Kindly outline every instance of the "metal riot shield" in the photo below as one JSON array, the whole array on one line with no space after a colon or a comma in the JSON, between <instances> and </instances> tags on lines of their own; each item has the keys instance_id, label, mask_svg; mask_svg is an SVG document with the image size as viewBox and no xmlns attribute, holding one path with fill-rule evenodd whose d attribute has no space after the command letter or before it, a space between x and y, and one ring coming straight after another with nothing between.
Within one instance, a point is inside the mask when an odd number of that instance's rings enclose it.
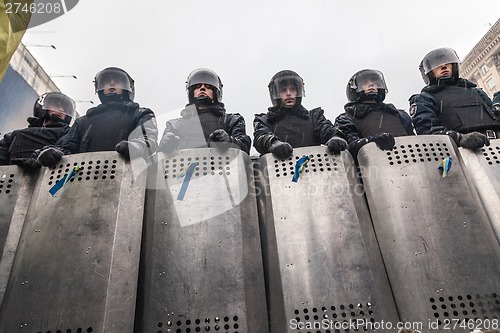
<instances>
[{"instance_id":1,"label":"metal riot shield","mask_svg":"<svg viewBox=\"0 0 500 333\"><path fill-rule=\"evenodd\" d=\"M130 164L125 162L116 152L100 152L65 156L57 166L52 168L43 168L32 196L11 274L0 310L0 332L133 332L145 191L146 175L133 177Z\"/></svg>"},{"instance_id":2,"label":"metal riot shield","mask_svg":"<svg viewBox=\"0 0 500 333\"><path fill-rule=\"evenodd\" d=\"M276 160L271 154L263 155L257 163L258 197L266 279L266 288L269 304L271 332L338 332L357 331L386 332L376 324L383 320L396 323L398 318L365 200L363 188L357 178L357 170L351 155L346 151L338 155L329 154L325 147L296 148L292 157L284 161Z\"/></svg>"},{"instance_id":3,"label":"metal riot shield","mask_svg":"<svg viewBox=\"0 0 500 333\"><path fill-rule=\"evenodd\" d=\"M1 305L17 248L28 207L39 171L38 169L32 170L28 170L15 166L2 166L0 169L0 208L0 247L0 305Z\"/></svg>"},{"instance_id":4,"label":"metal riot shield","mask_svg":"<svg viewBox=\"0 0 500 333\"><path fill-rule=\"evenodd\" d=\"M158 154L157 189L147 191L146 228L145 233L146 245L144 254L145 270L142 296L140 302L144 304L141 315L141 331L146 332L268 332L262 262L256 203L250 159L246 153L234 148L223 151L215 148L183 149L172 155Z\"/></svg>"},{"instance_id":5,"label":"metal riot shield","mask_svg":"<svg viewBox=\"0 0 500 333\"><path fill-rule=\"evenodd\" d=\"M420 322L432 332L468 332L486 322L500 318L500 270L499 247L476 193L470 186L465 176L456 146L447 135L397 137L394 150L382 151L374 144L368 144L359 151L358 158L361 167L378 169L377 173L362 174L372 218L400 317L403 322Z\"/></svg>"},{"instance_id":6,"label":"metal riot shield","mask_svg":"<svg viewBox=\"0 0 500 333\"><path fill-rule=\"evenodd\" d=\"M472 150L463 148L459 148L460 154L466 169L466 174L472 181L478 193L496 235L498 241L500 242L500 156L500 140L491 140L490 145L477 150Z\"/></svg>"}]
</instances>

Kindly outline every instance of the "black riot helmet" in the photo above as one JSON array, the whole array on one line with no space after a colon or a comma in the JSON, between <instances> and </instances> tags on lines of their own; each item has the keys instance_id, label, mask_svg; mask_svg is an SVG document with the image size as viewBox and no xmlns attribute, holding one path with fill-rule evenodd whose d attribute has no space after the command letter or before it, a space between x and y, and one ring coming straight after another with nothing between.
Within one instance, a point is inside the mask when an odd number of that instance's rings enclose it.
<instances>
[{"instance_id":1,"label":"black riot helmet","mask_svg":"<svg viewBox=\"0 0 500 333\"><path fill-rule=\"evenodd\" d=\"M95 92L97 93L102 103L106 103L112 101L121 101L126 100L133 101L135 94L134 80L132 78L128 73L121 69L116 67L109 67L104 69L97 73L94 79ZM128 93L123 93L119 95L114 93L106 95L103 93L104 88L111 87L115 86L122 89Z\"/></svg>"},{"instance_id":2,"label":"black riot helmet","mask_svg":"<svg viewBox=\"0 0 500 333\"><path fill-rule=\"evenodd\" d=\"M296 90L297 95L296 96L297 101L296 105L300 105L302 97L305 96L305 91L303 79L295 72L291 70L282 70L274 75L268 85L270 96L273 106L281 105L280 91L290 85L294 86Z\"/></svg>"},{"instance_id":3,"label":"black riot helmet","mask_svg":"<svg viewBox=\"0 0 500 333\"><path fill-rule=\"evenodd\" d=\"M196 85L201 84L206 84L211 85L214 97L214 101L210 101L209 105L214 102L221 102L223 94L223 85L218 75L213 71L209 69L204 68L200 68L191 72L188 76L186 82L186 88L188 96L189 103L192 104L196 102L194 98L194 92Z\"/></svg>"},{"instance_id":4,"label":"black riot helmet","mask_svg":"<svg viewBox=\"0 0 500 333\"><path fill-rule=\"evenodd\" d=\"M388 91L383 74L380 71L371 69L364 69L354 74L347 83L346 94L349 102L359 102L371 100L378 102L383 102ZM371 88L376 88L376 92L365 92Z\"/></svg>"},{"instance_id":5,"label":"black riot helmet","mask_svg":"<svg viewBox=\"0 0 500 333\"><path fill-rule=\"evenodd\" d=\"M492 102L493 106L493 107L498 108L500 108L500 91L498 91L494 93Z\"/></svg>"},{"instance_id":6,"label":"black riot helmet","mask_svg":"<svg viewBox=\"0 0 500 333\"><path fill-rule=\"evenodd\" d=\"M423 79L427 86L437 81L432 73L432 70L446 64L452 64L452 78L457 79L459 78L459 60L458 56L454 50L450 48L438 48L430 52L424 57L419 66L420 71Z\"/></svg>"},{"instance_id":7,"label":"black riot helmet","mask_svg":"<svg viewBox=\"0 0 500 333\"><path fill-rule=\"evenodd\" d=\"M75 118L76 112L76 105L74 101L69 97L59 92L47 92L49 93L42 94L37 100L34 105L33 114L35 118L51 120L53 122L62 122L70 125L72 119ZM65 114L66 116L63 120L58 114ZM53 111L55 112L49 115L49 111Z\"/></svg>"}]
</instances>

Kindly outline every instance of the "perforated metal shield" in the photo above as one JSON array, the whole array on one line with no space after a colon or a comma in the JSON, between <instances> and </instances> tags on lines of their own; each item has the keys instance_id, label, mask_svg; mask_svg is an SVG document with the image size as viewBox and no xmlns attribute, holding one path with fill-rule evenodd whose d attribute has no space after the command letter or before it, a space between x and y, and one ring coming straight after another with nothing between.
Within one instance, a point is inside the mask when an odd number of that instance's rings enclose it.
<instances>
[{"instance_id":1,"label":"perforated metal shield","mask_svg":"<svg viewBox=\"0 0 500 333\"><path fill-rule=\"evenodd\" d=\"M358 155L360 167L377 167L378 173L362 175L375 229L401 320L407 322L419 322L433 324L436 331L444 332L450 329L455 332L470 332L470 326L458 326L456 322L463 323L472 320L471 324L487 319L500 318L500 271L499 246L477 196L466 179L456 147L446 135L398 137L393 151L382 151L374 144L368 144L361 149ZM445 178L438 169L446 157L450 157L453 163Z\"/></svg>"},{"instance_id":2,"label":"perforated metal shield","mask_svg":"<svg viewBox=\"0 0 500 333\"><path fill-rule=\"evenodd\" d=\"M459 148L460 154L466 168L466 173L475 186L496 235L498 241L500 242L500 156L500 140L491 140L490 145L475 151L463 148Z\"/></svg>"},{"instance_id":3,"label":"perforated metal shield","mask_svg":"<svg viewBox=\"0 0 500 333\"><path fill-rule=\"evenodd\" d=\"M17 249L26 214L38 174L38 170L27 171L17 166L2 166L0 169L0 263L0 305L1 305L12 266Z\"/></svg>"},{"instance_id":4,"label":"perforated metal shield","mask_svg":"<svg viewBox=\"0 0 500 333\"><path fill-rule=\"evenodd\" d=\"M145 274L141 300L144 304L141 320L142 332L268 332L268 327L256 203L250 159L240 150L231 148L224 152L214 148L179 150L175 155L167 156L160 153L158 157L157 191L148 191L147 200L145 266Z\"/></svg>"},{"instance_id":5,"label":"perforated metal shield","mask_svg":"<svg viewBox=\"0 0 500 333\"><path fill-rule=\"evenodd\" d=\"M325 147L296 148L292 157L284 161L276 160L270 153L259 158L256 177L258 185L260 220L263 242L267 291L269 303L271 332L344 332L347 324L347 330L376 331L369 323L384 321L397 322L397 315L384 267L373 231L361 184L357 180L357 169L348 151L338 155L329 154ZM305 157L309 158L296 182L292 180Z\"/></svg>"},{"instance_id":6,"label":"perforated metal shield","mask_svg":"<svg viewBox=\"0 0 500 333\"><path fill-rule=\"evenodd\" d=\"M55 168L44 168L33 193L10 278L0 312L0 332L133 332L141 236L142 220L144 211L145 177L133 178L130 165L114 152L101 152L66 156ZM56 182L68 175L74 167L79 167L74 176L52 197L49 192Z\"/></svg>"}]
</instances>

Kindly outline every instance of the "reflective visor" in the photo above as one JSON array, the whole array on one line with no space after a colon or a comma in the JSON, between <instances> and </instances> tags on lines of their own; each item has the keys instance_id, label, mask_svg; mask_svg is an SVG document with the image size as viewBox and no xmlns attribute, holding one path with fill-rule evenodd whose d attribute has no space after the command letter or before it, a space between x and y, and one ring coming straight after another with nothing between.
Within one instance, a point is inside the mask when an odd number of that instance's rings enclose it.
<instances>
[{"instance_id":1,"label":"reflective visor","mask_svg":"<svg viewBox=\"0 0 500 333\"><path fill-rule=\"evenodd\" d=\"M286 76L275 79L273 83L272 96L273 99L280 99L280 92L290 90L295 90L296 94L294 97L303 97L304 95L303 82L301 78L296 76Z\"/></svg>"},{"instance_id":2,"label":"reflective visor","mask_svg":"<svg viewBox=\"0 0 500 333\"><path fill-rule=\"evenodd\" d=\"M41 105L43 110L60 112L65 114L71 117L75 117L76 107L75 103L72 99L65 95L60 93L48 93L43 99L43 100L39 102Z\"/></svg>"},{"instance_id":3,"label":"reflective visor","mask_svg":"<svg viewBox=\"0 0 500 333\"><path fill-rule=\"evenodd\" d=\"M447 64L459 63L459 59L456 53L453 49L449 48L440 48L430 52L426 55L422 61L422 65L426 75L434 69L440 66Z\"/></svg>"},{"instance_id":4,"label":"reflective visor","mask_svg":"<svg viewBox=\"0 0 500 333\"><path fill-rule=\"evenodd\" d=\"M102 90L106 88L118 88L132 92L130 81L126 73L119 70L113 69L105 69L97 74L96 79L96 91Z\"/></svg>"},{"instance_id":5,"label":"reflective visor","mask_svg":"<svg viewBox=\"0 0 500 333\"><path fill-rule=\"evenodd\" d=\"M362 71L356 76L355 82L356 86L356 91L359 92L366 90L372 87L378 89L383 89L387 91L387 89L383 75L380 71L374 70L368 70Z\"/></svg>"}]
</instances>

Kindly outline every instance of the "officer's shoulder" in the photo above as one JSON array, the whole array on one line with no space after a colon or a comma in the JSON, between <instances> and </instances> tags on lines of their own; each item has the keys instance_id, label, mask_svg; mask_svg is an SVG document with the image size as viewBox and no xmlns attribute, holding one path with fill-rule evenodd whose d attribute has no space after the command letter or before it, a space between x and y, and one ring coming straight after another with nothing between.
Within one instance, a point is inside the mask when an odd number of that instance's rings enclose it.
<instances>
[{"instance_id":1,"label":"officer's shoulder","mask_svg":"<svg viewBox=\"0 0 500 333\"><path fill-rule=\"evenodd\" d=\"M262 117L267 118L267 113L257 113L259 114L254 114L254 117L255 119L262 118Z\"/></svg>"},{"instance_id":2,"label":"officer's shoulder","mask_svg":"<svg viewBox=\"0 0 500 333\"><path fill-rule=\"evenodd\" d=\"M315 117L325 116L324 115L324 111L321 107L317 107L313 109L312 108L309 112L310 116Z\"/></svg>"}]
</instances>

